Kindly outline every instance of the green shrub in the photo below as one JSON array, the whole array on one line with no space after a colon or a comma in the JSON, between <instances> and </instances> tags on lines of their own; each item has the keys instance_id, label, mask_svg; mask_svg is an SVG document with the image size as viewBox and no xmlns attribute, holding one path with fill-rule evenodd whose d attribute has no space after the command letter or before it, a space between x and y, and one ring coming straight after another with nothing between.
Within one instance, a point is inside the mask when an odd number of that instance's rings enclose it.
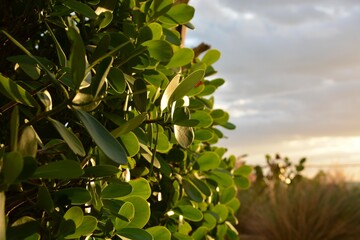
<instances>
[{"instance_id":1,"label":"green shrub","mask_svg":"<svg viewBox=\"0 0 360 240\"><path fill-rule=\"evenodd\" d=\"M177 30L181 26L193 27L190 22L195 9L187 4L178 4L170 0L103 0L81 1L73 0L31 1L13 0L2 7L0 44L1 42L0 88L1 134L0 219L7 221L0 228L1 239L5 239L5 226L8 239L149 239L237 239L235 214L240 204L236 196L239 189L248 187L251 168L244 166L235 170L235 156L224 157L226 149L214 146L223 135L219 127L233 129L227 112L214 108L213 92L224 83L223 79L207 80L215 71L212 65L220 56L219 50L209 50L201 58L195 57L192 49L181 47L181 36ZM2 209L6 195L6 207Z\"/></svg>"}]
</instances>

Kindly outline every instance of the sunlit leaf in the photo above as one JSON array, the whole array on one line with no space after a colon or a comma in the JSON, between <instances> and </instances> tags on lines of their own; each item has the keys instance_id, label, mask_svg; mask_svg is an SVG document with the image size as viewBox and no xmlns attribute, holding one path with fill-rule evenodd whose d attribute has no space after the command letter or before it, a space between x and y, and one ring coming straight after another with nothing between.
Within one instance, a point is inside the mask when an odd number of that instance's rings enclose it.
<instances>
[{"instance_id":1,"label":"sunlit leaf","mask_svg":"<svg viewBox=\"0 0 360 240\"><path fill-rule=\"evenodd\" d=\"M171 238L171 233L168 229L163 226L155 226L153 227L147 228L146 231L152 235L153 239L154 240L170 240Z\"/></svg>"},{"instance_id":2,"label":"sunlit leaf","mask_svg":"<svg viewBox=\"0 0 360 240\"><path fill-rule=\"evenodd\" d=\"M127 238L125 239L140 240L153 240L153 238L151 234L146 231L142 229L134 228L125 228L118 231L117 230L117 234L121 236Z\"/></svg>"},{"instance_id":3,"label":"sunlit leaf","mask_svg":"<svg viewBox=\"0 0 360 240\"><path fill-rule=\"evenodd\" d=\"M6 97L12 100L17 102L31 107L34 107L39 106L38 105L35 99L23 88L10 79L6 77L4 77L0 72L0 93Z\"/></svg>"},{"instance_id":4,"label":"sunlit leaf","mask_svg":"<svg viewBox=\"0 0 360 240\"><path fill-rule=\"evenodd\" d=\"M174 131L175 137L178 142L182 147L186 148L190 146L194 140L194 132L192 127L186 127L175 125L174 126Z\"/></svg>"},{"instance_id":5,"label":"sunlit leaf","mask_svg":"<svg viewBox=\"0 0 360 240\"><path fill-rule=\"evenodd\" d=\"M186 205L181 205L173 209L175 213L180 214L178 215L183 215L184 218L189 220L192 221L197 222L202 220L203 216L202 212L198 209L193 207L194 206Z\"/></svg>"},{"instance_id":6,"label":"sunlit leaf","mask_svg":"<svg viewBox=\"0 0 360 240\"><path fill-rule=\"evenodd\" d=\"M216 153L208 151L209 152L204 152L200 157L196 159L197 166L199 170L204 171L206 171L214 169L218 167L220 163L220 159L218 155Z\"/></svg>"},{"instance_id":7,"label":"sunlit leaf","mask_svg":"<svg viewBox=\"0 0 360 240\"><path fill-rule=\"evenodd\" d=\"M221 55L220 51L219 51L215 49L211 49L207 51L203 57L201 61L207 65L209 66L216 62L220 57Z\"/></svg>"},{"instance_id":8,"label":"sunlit leaf","mask_svg":"<svg viewBox=\"0 0 360 240\"><path fill-rule=\"evenodd\" d=\"M176 51L170 60L170 61L167 65L168 68L180 67L190 63L193 59L194 57L194 53L192 49L186 48L180 48L180 49Z\"/></svg>"},{"instance_id":9,"label":"sunlit leaf","mask_svg":"<svg viewBox=\"0 0 360 240\"><path fill-rule=\"evenodd\" d=\"M18 145L18 150L24 157L29 156L35 158L37 153L38 146L37 140L36 133L32 126L26 126L21 132L19 137L17 147Z\"/></svg>"}]
</instances>

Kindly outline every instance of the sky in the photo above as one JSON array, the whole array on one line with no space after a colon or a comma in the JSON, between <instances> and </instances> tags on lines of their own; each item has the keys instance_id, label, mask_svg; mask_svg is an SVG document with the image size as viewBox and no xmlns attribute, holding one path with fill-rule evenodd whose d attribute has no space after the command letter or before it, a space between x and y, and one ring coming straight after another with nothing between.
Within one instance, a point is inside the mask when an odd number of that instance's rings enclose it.
<instances>
[{"instance_id":1,"label":"sky","mask_svg":"<svg viewBox=\"0 0 360 240\"><path fill-rule=\"evenodd\" d=\"M265 163L264 155L279 153L287 156L295 162L302 157L307 157L309 169L320 164L325 169L339 167L346 171L351 178L360 178L360 23L360 0L191 0L190 5L194 6L196 11L192 22L196 30L188 30L186 37L186 46L193 47L204 42L221 51L222 57L214 66L219 73L215 76L223 78L227 81L215 94L216 107L230 112L231 120L237 127L235 131L224 131L227 138L219 143L228 148L228 152L237 156L247 154L246 161L253 164ZM350 167L345 164L355 164Z\"/></svg>"}]
</instances>

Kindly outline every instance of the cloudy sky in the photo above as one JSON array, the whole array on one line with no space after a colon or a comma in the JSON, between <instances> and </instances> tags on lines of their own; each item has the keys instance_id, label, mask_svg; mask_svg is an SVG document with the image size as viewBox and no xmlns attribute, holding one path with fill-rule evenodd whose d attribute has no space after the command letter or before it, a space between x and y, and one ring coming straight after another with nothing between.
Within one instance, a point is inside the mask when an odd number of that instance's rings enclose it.
<instances>
[{"instance_id":1,"label":"cloudy sky","mask_svg":"<svg viewBox=\"0 0 360 240\"><path fill-rule=\"evenodd\" d=\"M231 115L231 121L237 125L237 130L226 133L228 139L220 143L228 148L230 153L237 155L248 154L247 161L251 163L263 163L265 154L281 153L295 160L304 156L308 158L309 165L324 164L334 166L360 162L360 0L193 0L189 2L197 9L192 23L197 27L194 31L188 31L186 44L191 47L204 41L222 52L222 57L215 67L218 71L217 77L225 78L226 83L217 93L215 98L217 107L227 110ZM351 168L353 175L360 175L360 168Z\"/></svg>"}]
</instances>

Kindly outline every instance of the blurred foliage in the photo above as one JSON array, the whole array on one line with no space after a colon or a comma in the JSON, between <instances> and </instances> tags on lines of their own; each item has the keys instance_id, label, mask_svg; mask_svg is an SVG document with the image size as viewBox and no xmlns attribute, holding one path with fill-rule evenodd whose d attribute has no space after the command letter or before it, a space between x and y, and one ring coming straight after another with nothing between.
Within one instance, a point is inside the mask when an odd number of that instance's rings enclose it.
<instances>
[{"instance_id":1,"label":"blurred foliage","mask_svg":"<svg viewBox=\"0 0 360 240\"><path fill-rule=\"evenodd\" d=\"M189 5L168 0L93 0L89 1L67 0L39 0L33 1L13 0L0 3L1 21L0 107L1 125L0 222L0 238L5 240L5 227L8 239L173 239L238 239L235 214L241 204L236 197L239 190L248 188L250 184L248 177L252 170L248 165L237 168L235 156L225 157L226 149L214 146L223 136L221 128L234 129L227 112L214 108L213 92L224 83L223 79L209 79L216 71L212 66L220 57L220 51L212 49L197 57L192 49L181 47L182 37L178 30L185 27L192 28L191 20L196 10ZM1 208L6 198L5 210Z\"/></svg>"},{"instance_id":2,"label":"blurred foliage","mask_svg":"<svg viewBox=\"0 0 360 240\"><path fill-rule=\"evenodd\" d=\"M358 207L360 203L360 190L357 185L353 186L345 182L345 179L338 175L334 177L321 171L312 179L307 178L302 175L305 165L305 159L300 159L297 164L292 163L287 157L284 158L277 154L274 157L266 156L266 166L256 166L252 178L252 187L245 191L240 192L239 196L242 206L239 210L238 215L239 221L238 230L241 239L262 240L281 240L285 239L304 240L320 240L324 239L333 240L341 239L348 240L356 240L360 235L360 211Z\"/></svg>"}]
</instances>

